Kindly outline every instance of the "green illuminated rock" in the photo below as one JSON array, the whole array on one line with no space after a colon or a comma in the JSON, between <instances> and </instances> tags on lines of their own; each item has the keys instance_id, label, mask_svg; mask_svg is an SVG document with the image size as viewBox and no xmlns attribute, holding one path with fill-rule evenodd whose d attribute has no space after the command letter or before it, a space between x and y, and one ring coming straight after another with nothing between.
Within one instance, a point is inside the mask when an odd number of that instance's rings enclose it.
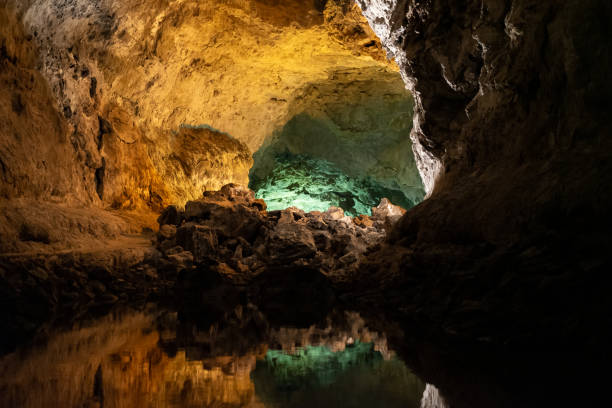
<instances>
[{"instance_id":1,"label":"green illuminated rock","mask_svg":"<svg viewBox=\"0 0 612 408\"><path fill-rule=\"evenodd\" d=\"M269 350L264 359L257 362L256 369L250 374L255 386L257 398L268 406L299 407L371 407L375 406L388 407L420 407L420 402L425 386L401 361L395 358L384 360L381 354L373 349L373 344L357 342L341 351L335 352L324 346L307 346L291 354L278 350Z\"/></svg>"},{"instance_id":2,"label":"green illuminated rock","mask_svg":"<svg viewBox=\"0 0 612 408\"><path fill-rule=\"evenodd\" d=\"M332 206L341 207L347 215L354 216L361 214L371 215L371 207L378 205L381 199L385 197L390 199L393 203L407 209L415 205L419 201L409 199L402 191L390 189L379 184L370 178L351 177L346 174L338 167L327 160L314 158L306 155L299 155L284 153L276 156L273 169L262 179L251 177L250 188L256 192L256 196L265 200L269 210L279 210L294 206L307 211L325 211Z\"/></svg>"}]
</instances>

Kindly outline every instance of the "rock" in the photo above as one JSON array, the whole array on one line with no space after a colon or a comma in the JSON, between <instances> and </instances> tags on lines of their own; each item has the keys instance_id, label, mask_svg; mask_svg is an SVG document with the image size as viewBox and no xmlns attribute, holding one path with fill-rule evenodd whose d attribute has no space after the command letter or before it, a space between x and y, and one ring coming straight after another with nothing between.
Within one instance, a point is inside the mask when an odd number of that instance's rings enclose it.
<instances>
[{"instance_id":1,"label":"rock","mask_svg":"<svg viewBox=\"0 0 612 408\"><path fill-rule=\"evenodd\" d=\"M267 206L264 200L262 199L256 199L252 201L251 206L255 207L256 208L260 211L265 211L267 208Z\"/></svg>"},{"instance_id":2,"label":"rock","mask_svg":"<svg viewBox=\"0 0 612 408\"><path fill-rule=\"evenodd\" d=\"M326 231L313 231L313 237L317 250L321 252L326 252L330 248L331 244L332 238L330 233Z\"/></svg>"},{"instance_id":3,"label":"rock","mask_svg":"<svg viewBox=\"0 0 612 408\"><path fill-rule=\"evenodd\" d=\"M333 207L324 213L318 212L306 213L300 209L292 207L278 211L261 211L253 192L237 185L228 185L218 191L206 191L201 199L186 203L186 222L177 228L175 238L163 239L158 246L172 264L179 267L186 267L189 263L179 259L183 250L193 254L193 264L198 265L218 264L219 274L231 276L234 282L245 282L272 265L276 268L290 270L298 265L323 271L331 277L344 276L351 271L355 271L363 254L371 247L377 246L384 238L382 223L402 212L385 199L377 209L377 218L365 216L357 217L354 221L343 213L341 208ZM159 235L171 236L166 227L162 226ZM377 229L376 222L382 225Z\"/></svg>"},{"instance_id":4,"label":"rock","mask_svg":"<svg viewBox=\"0 0 612 408\"><path fill-rule=\"evenodd\" d=\"M195 261L198 262L202 260L206 257L215 257L217 253L218 248L218 244L217 233L213 230L209 228L199 228L194 231L193 236L193 252Z\"/></svg>"},{"instance_id":5,"label":"rock","mask_svg":"<svg viewBox=\"0 0 612 408\"><path fill-rule=\"evenodd\" d=\"M344 212L342 208L331 206L328 210L323 213L323 219L339 220L344 218Z\"/></svg>"},{"instance_id":6,"label":"rock","mask_svg":"<svg viewBox=\"0 0 612 408\"><path fill-rule=\"evenodd\" d=\"M219 191L223 195L230 201L236 201L251 202L255 201L255 196L253 191L241 185L232 183L224 185Z\"/></svg>"},{"instance_id":7,"label":"rock","mask_svg":"<svg viewBox=\"0 0 612 408\"><path fill-rule=\"evenodd\" d=\"M98 303L107 305L112 304L113 304L119 301L118 297L112 294L102 294L98 299Z\"/></svg>"},{"instance_id":8,"label":"rock","mask_svg":"<svg viewBox=\"0 0 612 408\"><path fill-rule=\"evenodd\" d=\"M394 218L401 217L407 211L400 207L392 204L387 198L383 198L378 206L372 208L372 219L382 219L391 217Z\"/></svg>"},{"instance_id":9,"label":"rock","mask_svg":"<svg viewBox=\"0 0 612 408\"><path fill-rule=\"evenodd\" d=\"M167 257L176 267L180 269L189 268L192 266L194 258L192 253L188 251L184 251L179 253L171 255Z\"/></svg>"},{"instance_id":10,"label":"rock","mask_svg":"<svg viewBox=\"0 0 612 408\"><path fill-rule=\"evenodd\" d=\"M201 200L195 201L190 201L186 203L185 208L185 216L186 220L191 221L197 219L204 220L210 218L211 210L213 204L207 201Z\"/></svg>"},{"instance_id":11,"label":"rock","mask_svg":"<svg viewBox=\"0 0 612 408\"><path fill-rule=\"evenodd\" d=\"M40 267L36 267L30 270L30 274L34 276L40 280L44 281L48 279L49 275L47 271Z\"/></svg>"},{"instance_id":12,"label":"rock","mask_svg":"<svg viewBox=\"0 0 612 408\"><path fill-rule=\"evenodd\" d=\"M255 199L253 191L247 190L240 186L230 185L230 187L225 188L217 192L206 192L204 198L194 201L187 202L185 212L187 220L192 222L196 222L200 225L206 225L217 230L217 233L227 237L233 237L240 236L250 242L254 240L263 221L263 217L258 209L251 206Z\"/></svg>"},{"instance_id":13,"label":"rock","mask_svg":"<svg viewBox=\"0 0 612 408\"><path fill-rule=\"evenodd\" d=\"M104 284L99 281L95 280L93 280L89 282L88 286L94 293L98 293L98 294L106 292L107 288Z\"/></svg>"},{"instance_id":14,"label":"rock","mask_svg":"<svg viewBox=\"0 0 612 408\"><path fill-rule=\"evenodd\" d=\"M177 227L174 225L165 224L160 227L159 234L162 238L167 239L171 239L175 237L177 231Z\"/></svg>"},{"instance_id":15,"label":"rock","mask_svg":"<svg viewBox=\"0 0 612 408\"><path fill-rule=\"evenodd\" d=\"M19 234L19 239L23 241L29 241L40 242L46 244L50 244L50 238L49 231L41 225L28 222L22 224Z\"/></svg>"},{"instance_id":16,"label":"rock","mask_svg":"<svg viewBox=\"0 0 612 408\"><path fill-rule=\"evenodd\" d=\"M172 205L167 207L166 207L158 218L157 221L160 226L165 225L173 225L178 227L181 223L184 217L184 213L178 210L176 206Z\"/></svg>"},{"instance_id":17,"label":"rock","mask_svg":"<svg viewBox=\"0 0 612 408\"><path fill-rule=\"evenodd\" d=\"M383 198L377 207L372 207L372 215L371 219L374 223L374 225L382 228L387 231L390 231L393 226L397 223L406 211L402 208L398 206L392 204L387 198Z\"/></svg>"},{"instance_id":18,"label":"rock","mask_svg":"<svg viewBox=\"0 0 612 408\"><path fill-rule=\"evenodd\" d=\"M161 252L167 255L169 255L168 251L172 249L173 248L177 247L175 239L166 239L159 243L158 247Z\"/></svg>"},{"instance_id":19,"label":"rock","mask_svg":"<svg viewBox=\"0 0 612 408\"><path fill-rule=\"evenodd\" d=\"M96 266L90 269L89 276L89 277L102 282L107 282L111 280L112 279L112 275L109 269L110 265L108 266Z\"/></svg>"},{"instance_id":20,"label":"rock","mask_svg":"<svg viewBox=\"0 0 612 408\"><path fill-rule=\"evenodd\" d=\"M374 222L372 221L371 217L362 214L357 217L353 218L353 222L357 225L363 228L372 227L374 226Z\"/></svg>"},{"instance_id":21,"label":"rock","mask_svg":"<svg viewBox=\"0 0 612 408\"><path fill-rule=\"evenodd\" d=\"M290 208L282 211L280 219L267 240L267 249L272 259L289 263L299 258L307 258L313 256L317 250L312 233L306 223L299 223L295 221L295 214L302 215Z\"/></svg>"},{"instance_id":22,"label":"rock","mask_svg":"<svg viewBox=\"0 0 612 408\"><path fill-rule=\"evenodd\" d=\"M184 252L184 248L180 246L176 245L170 248L165 251L165 255L167 256L179 254L179 253ZM164 242L168 242L170 241L166 241Z\"/></svg>"}]
</instances>

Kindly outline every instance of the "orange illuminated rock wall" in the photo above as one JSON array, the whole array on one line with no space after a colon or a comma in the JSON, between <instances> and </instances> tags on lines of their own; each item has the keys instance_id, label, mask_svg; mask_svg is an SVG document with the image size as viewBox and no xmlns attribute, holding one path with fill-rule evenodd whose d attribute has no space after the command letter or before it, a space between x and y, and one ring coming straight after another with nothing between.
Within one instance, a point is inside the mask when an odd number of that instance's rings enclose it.
<instances>
[{"instance_id":1,"label":"orange illuminated rock wall","mask_svg":"<svg viewBox=\"0 0 612 408\"><path fill-rule=\"evenodd\" d=\"M203 189L214 189L229 182L247 184L252 153L291 118L309 108L305 92L311 92L313 87L328 83L341 91L325 96L332 103L345 103L342 84L351 84L350 74L363 83L365 72L375 84L397 74L398 92L404 91L395 65L387 60L378 40L353 2L347 0L317 1L231 0L205 1L68 0L61 2L48 0L6 1L0 11L1 25L0 34L3 93L0 97L0 198L7 209L41 204L44 212L55 212L45 204L51 201L60 205L146 212L199 197ZM14 243L23 225L14 217L5 216L2 229L0 251L29 246ZM100 231L92 221L82 231ZM342 82L333 86L338 73L342 73Z\"/></svg>"}]
</instances>

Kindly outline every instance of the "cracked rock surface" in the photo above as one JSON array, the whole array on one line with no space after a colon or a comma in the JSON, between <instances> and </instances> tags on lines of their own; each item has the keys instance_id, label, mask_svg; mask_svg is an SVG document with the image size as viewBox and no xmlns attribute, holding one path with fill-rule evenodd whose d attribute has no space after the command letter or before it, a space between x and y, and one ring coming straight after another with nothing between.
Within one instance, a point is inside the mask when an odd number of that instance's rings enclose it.
<instances>
[{"instance_id":1,"label":"cracked rock surface","mask_svg":"<svg viewBox=\"0 0 612 408\"><path fill-rule=\"evenodd\" d=\"M165 255L166 261L180 269L204 266L216 272L235 284L246 284L262 274L271 271L285 271L290 275L294 269L305 269L318 272L336 283L345 279L356 270L365 253L382 242L387 232L406 211L384 199L372 210L373 216L347 217L341 208L333 207L325 212L312 211L308 213L293 207L276 211L266 211L265 201L255 198L252 191L237 185L230 184L215 192L205 192L203 198L188 202L183 212L172 206L167 208L159 218L158 249Z\"/></svg>"}]
</instances>

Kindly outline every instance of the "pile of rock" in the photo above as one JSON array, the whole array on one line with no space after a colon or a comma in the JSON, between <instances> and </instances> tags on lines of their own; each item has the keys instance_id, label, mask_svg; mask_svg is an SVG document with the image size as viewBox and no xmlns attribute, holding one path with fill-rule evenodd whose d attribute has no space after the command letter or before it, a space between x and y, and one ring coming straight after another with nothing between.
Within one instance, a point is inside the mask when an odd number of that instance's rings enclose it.
<instances>
[{"instance_id":1,"label":"pile of rock","mask_svg":"<svg viewBox=\"0 0 612 408\"><path fill-rule=\"evenodd\" d=\"M167 207L159 218L158 248L163 254L168 263L181 270L206 265L236 283L245 283L266 270L301 268L319 271L327 276L339 279L347 273L356 269L363 254L383 240L387 232L405 211L384 199L372 211L372 216L361 215L355 218L345 216L342 209L333 207L325 212L308 212L292 207L279 211L266 211L265 201L255 198L253 191L234 184L227 184L218 192L205 192L202 199L187 202L184 212L173 206Z\"/></svg>"}]
</instances>

